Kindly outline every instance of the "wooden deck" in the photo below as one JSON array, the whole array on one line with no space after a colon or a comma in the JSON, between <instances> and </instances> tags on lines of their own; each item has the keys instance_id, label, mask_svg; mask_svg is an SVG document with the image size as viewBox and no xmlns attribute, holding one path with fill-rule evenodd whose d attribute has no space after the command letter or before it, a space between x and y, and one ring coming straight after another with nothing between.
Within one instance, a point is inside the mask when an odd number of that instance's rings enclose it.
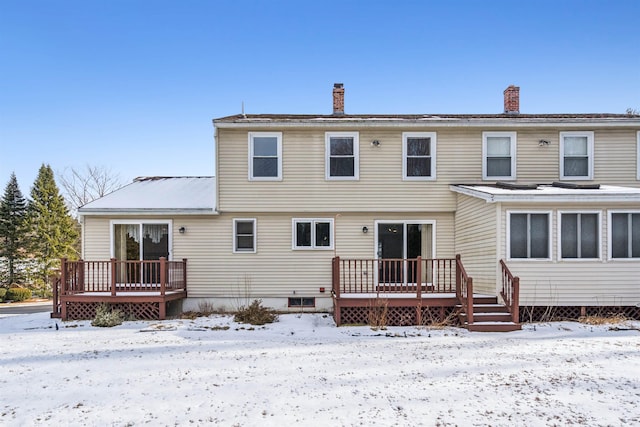
<instances>
[{"instance_id":1,"label":"wooden deck","mask_svg":"<svg viewBox=\"0 0 640 427\"><path fill-rule=\"evenodd\" d=\"M519 329L517 306L518 280L511 275L503 261L503 289L501 297L507 304L502 304L495 295L474 294L473 289L473 279L467 275L460 257L441 259L345 259L334 257L332 264L332 293L334 309L334 320L338 326L345 324L373 324L383 319L387 325L418 325L458 323L470 330L506 331ZM473 318L477 311L478 322Z\"/></svg>"},{"instance_id":2,"label":"wooden deck","mask_svg":"<svg viewBox=\"0 0 640 427\"><path fill-rule=\"evenodd\" d=\"M124 312L125 316L140 319L166 319L167 307L170 303L187 297L187 260L171 261L161 258L160 260L146 261L121 261L114 259L107 261L75 261L61 260L61 272L53 287L53 307L52 316L63 320L88 319L95 317L96 308L101 304L105 303Z\"/></svg>"}]
</instances>

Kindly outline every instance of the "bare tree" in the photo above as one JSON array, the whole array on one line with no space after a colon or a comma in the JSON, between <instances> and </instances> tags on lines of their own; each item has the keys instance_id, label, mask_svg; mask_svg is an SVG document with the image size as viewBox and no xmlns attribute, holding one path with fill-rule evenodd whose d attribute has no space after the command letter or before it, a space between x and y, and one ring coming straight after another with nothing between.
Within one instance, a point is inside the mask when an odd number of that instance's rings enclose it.
<instances>
[{"instance_id":1,"label":"bare tree","mask_svg":"<svg viewBox=\"0 0 640 427\"><path fill-rule=\"evenodd\" d=\"M113 191L122 186L122 180L119 174L113 172L112 169L102 166L93 166L86 164L84 168L80 169L73 168L66 168L63 173L59 174L59 180L66 200L74 216L77 212L77 209L82 206Z\"/></svg>"},{"instance_id":2,"label":"bare tree","mask_svg":"<svg viewBox=\"0 0 640 427\"><path fill-rule=\"evenodd\" d=\"M628 108L627 107L626 113L629 115L640 115L640 109Z\"/></svg>"}]
</instances>

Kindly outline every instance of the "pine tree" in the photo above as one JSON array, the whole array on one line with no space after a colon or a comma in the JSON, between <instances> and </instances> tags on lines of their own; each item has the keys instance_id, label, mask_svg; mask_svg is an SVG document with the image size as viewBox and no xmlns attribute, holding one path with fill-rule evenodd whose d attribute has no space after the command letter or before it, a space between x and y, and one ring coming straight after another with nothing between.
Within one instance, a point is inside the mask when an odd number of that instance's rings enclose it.
<instances>
[{"instance_id":1,"label":"pine tree","mask_svg":"<svg viewBox=\"0 0 640 427\"><path fill-rule=\"evenodd\" d=\"M24 255L27 244L27 228L26 223L27 203L20 190L15 173L12 173L0 203L0 256L6 259L8 266L8 284L16 283L17 279L15 268L15 262Z\"/></svg>"},{"instance_id":2,"label":"pine tree","mask_svg":"<svg viewBox=\"0 0 640 427\"><path fill-rule=\"evenodd\" d=\"M43 164L40 169L31 192L31 199L28 205L28 218L32 235L31 249L34 255L41 260L43 266L42 279L46 282L49 272L58 262L60 258L77 259L77 246L79 237L78 224L70 215L64 199L60 193L55 181L53 172L50 166Z\"/></svg>"}]
</instances>

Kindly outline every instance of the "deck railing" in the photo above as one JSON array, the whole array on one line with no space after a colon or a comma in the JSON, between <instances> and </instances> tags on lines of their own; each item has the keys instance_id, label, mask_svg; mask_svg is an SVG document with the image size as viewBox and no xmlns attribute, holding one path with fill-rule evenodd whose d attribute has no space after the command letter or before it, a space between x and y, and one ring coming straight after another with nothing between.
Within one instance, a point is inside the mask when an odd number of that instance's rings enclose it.
<instances>
[{"instance_id":1,"label":"deck railing","mask_svg":"<svg viewBox=\"0 0 640 427\"><path fill-rule=\"evenodd\" d=\"M456 255L456 292L457 298L460 302L463 310L466 315L468 325L473 324L474 320L473 311L473 280L466 272L462 263L460 255Z\"/></svg>"},{"instance_id":2,"label":"deck railing","mask_svg":"<svg viewBox=\"0 0 640 427\"><path fill-rule=\"evenodd\" d=\"M512 317L512 322L519 323L519 277L513 275L507 266L504 260L500 260L502 275L502 284L501 295Z\"/></svg>"},{"instance_id":3,"label":"deck railing","mask_svg":"<svg viewBox=\"0 0 640 427\"><path fill-rule=\"evenodd\" d=\"M68 295L92 292L108 292L114 296L121 292L158 292L164 296L167 291L173 291L186 290L187 283L186 276L186 259L179 261L169 261L164 258L158 260L124 261L113 259L106 261L70 261L66 259L61 259L61 273L59 295Z\"/></svg>"},{"instance_id":4,"label":"deck railing","mask_svg":"<svg viewBox=\"0 0 640 427\"><path fill-rule=\"evenodd\" d=\"M458 262L455 258L437 259L424 259L420 257L413 259L345 259L335 256L332 261L333 270L332 279L332 291L338 298L343 293L374 294L398 294L415 293L418 298L423 294L448 293L456 293L457 273Z\"/></svg>"}]
</instances>

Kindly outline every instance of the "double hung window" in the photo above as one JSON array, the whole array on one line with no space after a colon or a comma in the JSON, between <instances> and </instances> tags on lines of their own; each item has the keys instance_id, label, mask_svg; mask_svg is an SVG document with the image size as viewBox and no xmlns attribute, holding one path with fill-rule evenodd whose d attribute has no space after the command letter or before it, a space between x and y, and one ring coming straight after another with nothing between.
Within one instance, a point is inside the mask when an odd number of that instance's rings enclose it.
<instances>
[{"instance_id":1,"label":"double hung window","mask_svg":"<svg viewBox=\"0 0 640 427\"><path fill-rule=\"evenodd\" d=\"M325 137L326 148L325 171L326 179L331 180L355 180L359 179L359 136L358 132L326 132Z\"/></svg>"},{"instance_id":2,"label":"double hung window","mask_svg":"<svg viewBox=\"0 0 640 427\"><path fill-rule=\"evenodd\" d=\"M403 132L403 180L430 180L435 179L435 163L436 141L436 133L431 132L427 133L407 132Z\"/></svg>"},{"instance_id":3,"label":"double hung window","mask_svg":"<svg viewBox=\"0 0 640 427\"><path fill-rule=\"evenodd\" d=\"M233 253L256 253L256 219L233 219Z\"/></svg>"},{"instance_id":4,"label":"double hung window","mask_svg":"<svg viewBox=\"0 0 640 427\"><path fill-rule=\"evenodd\" d=\"M610 258L640 258L640 212L610 212Z\"/></svg>"},{"instance_id":5,"label":"double hung window","mask_svg":"<svg viewBox=\"0 0 640 427\"><path fill-rule=\"evenodd\" d=\"M278 132L251 132L249 135L249 180L282 180L282 133Z\"/></svg>"},{"instance_id":6,"label":"double hung window","mask_svg":"<svg viewBox=\"0 0 640 427\"><path fill-rule=\"evenodd\" d=\"M589 180L593 179L593 150L594 132L560 132L560 178L568 180Z\"/></svg>"},{"instance_id":7,"label":"double hung window","mask_svg":"<svg viewBox=\"0 0 640 427\"><path fill-rule=\"evenodd\" d=\"M516 132L483 132L483 180L512 180L516 179Z\"/></svg>"}]
</instances>

